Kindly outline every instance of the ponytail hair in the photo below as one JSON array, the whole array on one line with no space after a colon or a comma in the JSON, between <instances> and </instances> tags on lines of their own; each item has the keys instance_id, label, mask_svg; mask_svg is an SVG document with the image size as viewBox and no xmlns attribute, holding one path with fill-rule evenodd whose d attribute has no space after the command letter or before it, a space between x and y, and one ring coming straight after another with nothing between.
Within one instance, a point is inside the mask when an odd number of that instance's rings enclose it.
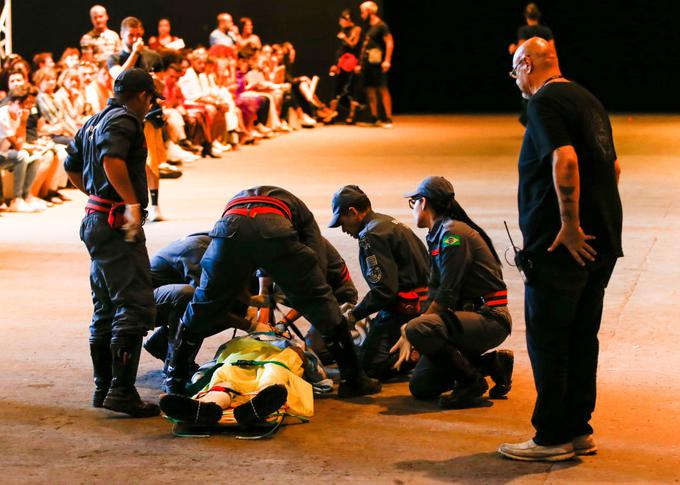
<instances>
[{"instance_id":1,"label":"ponytail hair","mask_svg":"<svg viewBox=\"0 0 680 485\"><path fill-rule=\"evenodd\" d=\"M452 194L446 201L427 198L428 202L431 204L433 212L438 215L441 215L462 222L466 224L478 232L487 245L495 259L500 264L502 264L490 238L484 230L473 221L468 215Z\"/></svg>"}]
</instances>

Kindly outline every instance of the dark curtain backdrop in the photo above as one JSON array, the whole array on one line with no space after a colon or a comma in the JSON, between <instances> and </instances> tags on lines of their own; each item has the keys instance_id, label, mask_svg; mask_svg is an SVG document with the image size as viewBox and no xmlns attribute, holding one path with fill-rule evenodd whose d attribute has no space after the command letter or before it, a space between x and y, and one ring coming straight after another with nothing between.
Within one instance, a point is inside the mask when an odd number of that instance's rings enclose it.
<instances>
[{"instance_id":1,"label":"dark curtain backdrop","mask_svg":"<svg viewBox=\"0 0 680 485\"><path fill-rule=\"evenodd\" d=\"M513 82L507 75L512 63L506 48L515 38L517 28L523 23L522 10L526 2L513 0L467 2L450 0L385 0L383 16L395 35L396 51L390 81L397 112L495 112L516 110L520 98ZM680 106L675 86L680 83L677 50L680 43L679 8L675 2L565 0L538 3L544 14L544 22L554 30L563 73L591 89L611 111L678 111ZM337 17L342 8L358 8L360 0L106 0L101 3L109 9L110 27L118 32L120 21L127 15L137 16L144 22L148 37L156 32L157 18L164 16L171 18L174 33L184 38L189 45L206 44L218 12L227 11L237 20L243 15L253 18L257 32L265 42L292 41L298 50L298 73L323 75L319 94L328 97L331 82L326 73L336 47ZM45 50L52 51L57 59L65 47L76 46L81 35L90 28L88 9L95 2L70 0L13 0L14 50L26 56Z\"/></svg>"}]
</instances>

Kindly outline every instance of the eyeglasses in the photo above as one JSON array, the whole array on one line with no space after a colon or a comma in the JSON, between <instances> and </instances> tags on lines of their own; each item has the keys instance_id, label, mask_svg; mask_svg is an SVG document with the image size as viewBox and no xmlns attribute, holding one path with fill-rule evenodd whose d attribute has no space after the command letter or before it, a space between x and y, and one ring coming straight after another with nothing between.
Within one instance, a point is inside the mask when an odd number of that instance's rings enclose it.
<instances>
[{"instance_id":1,"label":"eyeglasses","mask_svg":"<svg viewBox=\"0 0 680 485\"><path fill-rule=\"evenodd\" d=\"M520 67L524 64L524 62L527 57L526 56L521 58L517 65L513 67L513 69L508 73L511 78L516 79L518 78L518 71Z\"/></svg>"},{"instance_id":2,"label":"eyeglasses","mask_svg":"<svg viewBox=\"0 0 680 485\"><path fill-rule=\"evenodd\" d=\"M408 202L410 209L413 209L418 201L422 199L424 197L420 196L416 196L411 198L410 198Z\"/></svg>"}]
</instances>

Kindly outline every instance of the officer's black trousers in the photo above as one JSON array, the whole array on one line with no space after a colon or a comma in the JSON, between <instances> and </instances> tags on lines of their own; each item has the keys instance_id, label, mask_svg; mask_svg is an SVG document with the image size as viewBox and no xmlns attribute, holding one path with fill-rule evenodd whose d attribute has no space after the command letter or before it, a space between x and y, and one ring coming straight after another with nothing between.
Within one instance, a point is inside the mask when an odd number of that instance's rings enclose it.
<instances>
[{"instance_id":1,"label":"officer's black trousers","mask_svg":"<svg viewBox=\"0 0 680 485\"><path fill-rule=\"evenodd\" d=\"M340 309L320 268L317 257L313 250L300 242L290 222L281 215L260 214L254 218L237 215L229 215L219 221L211 233L212 240L201 262L202 272L200 284L183 317L187 340L194 341L216 331L214 327L224 313L233 309L238 297L248 288L252 273L260 267L280 286L293 307L324 335L328 335L342 320Z\"/></svg>"},{"instance_id":2,"label":"officer's black trousers","mask_svg":"<svg viewBox=\"0 0 680 485\"><path fill-rule=\"evenodd\" d=\"M407 373L414 368L412 362L404 362L398 371L392 368L398 359L398 353L390 354L390 350L400 338L401 332L401 326L410 320L412 316L404 315L394 312L381 311L372 321L368 334L360 349L360 358L364 369L368 376L384 381L401 374Z\"/></svg>"},{"instance_id":3,"label":"officer's black trousers","mask_svg":"<svg viewBox=\"0 0 680 485\"><path fill-rule=\"evenodd\" d=\"M174 336L180 319L184 313L188 304L192 300L195 290L193 286L186 284L167 284L154 289L154 298L156 305L156 326L167 326L169 330L169 335Z\"/></svg>"},{"instance_id":4,"label":"officer's black trousers","mask_svg":"<svg viewBox=\"0 0 680 485\"><path fill-rule=\"evenodd\" d=\"M410 343L420 352L421 357L415 368L410 380L409 387L413 396L420 399L434 399L442 393L452 389L454 382L449 370L443 369L427 357L435 354L447 344L453 345L467 357L477 357L501 344L510 333L510 317L506 307L501 307L493 310L487 309L481 312L457 311L445 317L436 313L424 314L410 321L407 326L406 333Z\"/></svg>"},{"instance_id":5,"label":"officer's black trousers","mask_svg":"<svg viewBox=\"0 0 680 485\"><path fill-rule=\"evenodd\" d=\"M92 342L104 342L111 338L112 343L128 344L130 340L140 339L154 325L155 309L148 256L143 231L139 240L133 243L125 243L123 231L111 229L107 222L108 214L95 212L85 216L81 224L80 236L87 248L91 258L90 280L94 309L90 329Z\"/></svg>"},{"instance_id":6,"label":"officer's black trousers","mask_svg":"<svg viewBox=\"0 0 680 485\"><path fill-rule=\"evenodd\" d=\"M601 258L587 269L579 266L573 261L533 260L532 283L525 286L525 314L528 351L532 366L537 394L532 423L536 430L535 441L543 445L561 444L571 441L574 437L594 432L589 422L595 406L596 394L596 375L599 347L597 334L600 328L605 290L617 260L610 258Z\"/></svg>"}]
</instances>

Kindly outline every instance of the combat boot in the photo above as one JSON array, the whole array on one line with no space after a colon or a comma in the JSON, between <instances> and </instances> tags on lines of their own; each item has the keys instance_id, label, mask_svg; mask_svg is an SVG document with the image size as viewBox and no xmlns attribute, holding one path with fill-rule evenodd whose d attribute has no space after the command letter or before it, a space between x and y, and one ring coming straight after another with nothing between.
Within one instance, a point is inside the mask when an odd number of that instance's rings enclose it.
<instances>
[{"instance_id":1,"label":"combat boot","mask_svg":"<svg viewBox=\"0 0 680 485\"><path fill-rule=\"evenodd\" d=\"M135 338L130 338L124 342L112 343L111 348L113 377L109 391L103 402L103 407L110 410L127 414L139 418L156 416L160 414L159 407L155 404L142 401L135 387L136 378L142 346L142 336Z\"/></svg>"},{"instance_id":2,"label":"combat boot","mask_svg":"<svg viewBox=\"0 0 680 485\"><path fill-rule=\"evenodd\" d=\"M324 337L325 342L328 350L337 362L341 378L338 390L338 397L345 398L375 394L381 391L382 385L378 380L368 377L361 367L354 345L350 331L348 326L344 320L339 326L332 330L332 334Z\"/></svg>"},{"instance_id":3,"label":"combat boot","mask_svg":"<svg viewBox=\"0 0 680 485\"><path fill-rule=\"evenodd\" d=\"M166 376L162 388L163 392L170 394L187 395L186 385L195 367L194 360L202 342L202 338L196 342L192 342L187 339L187 331L185 326L180 324L174 340L174 345L170 353L167 357L164 369Z\"/></svg>"},{"instance_id":4,"label":"combat boot","mask_svg":"<svg viewBox=\"0 0 680 485\"><path fill-rule=\"evenodd\" d=\"M90 339L90 352L93 365L93 371L95 387L92 398L92 406L96 408L103 408L103 402L109 390L112 377L112 364L110 342L110 337L105 339Z\"/></svg>"},{"instance_id":5,"label":"combat boot","mask_svg":"<svg viewBox=\"0 0 680 485\"><path fill-rule=\"evenodd\" d=\"M489 375L493 381L494 385L489 392L489 397L493 399L502 399L508 394L512 387L512 376L514 364L514 356L511 350L502 349L497 351L488 353L481 356L481 364L480 369L485 375Z\"/></svg>"},{"instance_id":6,"label":"combat boot","mask_svg":"<svg viewBox=\"0 0 680 485\"><path fill-rule=\"evenodd\" d=\"M439 401L440 407L447 409L461 409L473 407L479 404L480 399L488 389L488 385L484 377L457 348L449 344L445 344L441 349L434 353L427 354L428 358L444 370L455 379L455 383L454 390L448 395L442 396Z\"/></svg>"},{"instance_id":7,"label":"combat boot","mask_svg":"<svg viewBox=\"0 0 680 485\"><path fill-rule=\"evenodd\" d=\"M146 351L154 357L162 361L165 361L168 353L168 328L165 326L158 327L144 343L143 346Z\"/></svg>"}]
</instances>

